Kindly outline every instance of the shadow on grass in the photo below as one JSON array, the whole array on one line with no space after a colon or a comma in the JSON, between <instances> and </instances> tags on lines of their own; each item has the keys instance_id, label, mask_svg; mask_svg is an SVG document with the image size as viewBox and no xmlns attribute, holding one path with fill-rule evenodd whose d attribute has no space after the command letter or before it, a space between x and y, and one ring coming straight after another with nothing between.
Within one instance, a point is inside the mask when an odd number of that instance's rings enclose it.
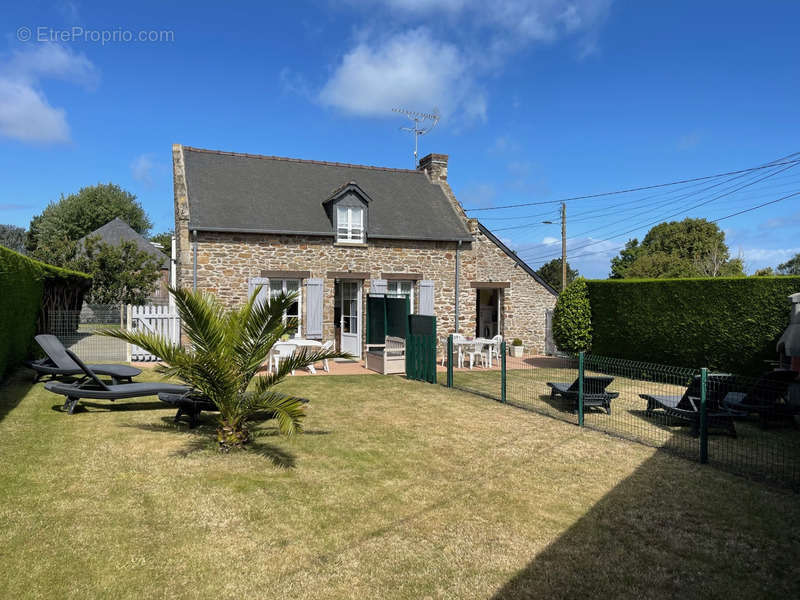
<instances>
[{"instance_id":1,"label":"shadow on grass","mask_svg":"<svg viewBox=\"0 0 800 600\"><path fill-rule=\"evenodd\" d=\"M597 502L555 540L533 557L526 566L493 595L493 600L512 600L534 598L651 598L798 597L800 582L796 577L800 544L791 531L800 514L794 495L777 493L768 496L762 489L722 476L717 477L707 468L672 459L662 452L657 452Z\"/></svg>"},{"instance_id":2,"label":"shadow on grass","mask_svg":"<svg viewBox=\"0 0 800 600\"><path fill-rule=\"evenodd\" d=\"M190 428L183 422L176 423L173 418L163 417L159 423L122 424L121 427L133 428L148 432L189 434L192 438L180 449L173 452L173 456L184 458L200 453L220 453L216 438L216 424L207 421L199 423L195 428ZM293 469L296 465L296 456L274 444L260 441L261 438L276 437L281 435L276 428L251 430L252 440L243 451L249 453L258 455L268 460L276 467L284 469ZM320 430L316 431L312 430L299 435L326 435L330 432Z\"/></svg>"},{"instance_id":3,"label":"shadow on grass","mask_svg":"<svg viewBox=\"0 0 800 600\"><path fill-rule=\"evenodd\" d=\"M118 412L147 410L161 410L170 408L161 402L106 402L102 403L80 400L76 406L73 414L94 412L86 409L99 409L106 412ZM63 403L51 406L51 409L57 412L66 412L63 408Z\"/></svg>"},{"instance_id":4,"label":"shadow on grass","mask_svg":"<svg viewBox=\"0 0 800 600\"><path fill-rule=\"evenodd\" d=\"M5 381L0 382L0 422L15 408L28 393L34 385L32 371L22 368L15 370Z\"/></svg>"}]
</instances>

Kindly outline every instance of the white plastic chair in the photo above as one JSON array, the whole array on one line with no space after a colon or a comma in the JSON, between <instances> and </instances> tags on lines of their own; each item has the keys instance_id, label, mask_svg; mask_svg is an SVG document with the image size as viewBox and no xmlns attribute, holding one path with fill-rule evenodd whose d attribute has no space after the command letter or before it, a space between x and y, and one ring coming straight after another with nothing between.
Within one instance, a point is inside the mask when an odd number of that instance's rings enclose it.
<instances>
[{"instance_id":1,"label":"white plastic chair","mask_svg":"<svg viewBox=\"0 0 800 600\"><path fill-rule=\"evenodd\" d=\"M484 343L475 343L472 350L465 353L469 358L469 367L472 371L476 356L479 356L483 367L486 367L487 363L488 354L483 350Z\"/></svg>"},{"instance_id":2,"label":"white plastic chair","mask_svg":"<svg viewBox=\"0 0 800 600\"><path fill-rule=\"evenodd\" d=\"M453 352L458 354L457 364L459 368L463 368L463 356L462 345L456 343L465 339L466 339L464 335L455 333L452 336L454 345ZM443 354L441 363L443 367L446 360L452 359L452 357L448 358L444 352ZM445 340L445 348L446 346L446 338Z\"/></svg>"},{"instance_id":3,"label":"white plastic chair","mask_svg":"<svg viewBox=\"0 0 800 600\"><path fill-rule=\"evenodd\" d=\"M321 346L320 351L324 352L329 350L333 345L333 341L327 341ZM328 372L330 371L329 366L328 359L324 359L323 363L323 367L324 371Z\"/></svg>"},{"instance_id":4,"label":"white plastic chair","mask_svg":"<svg viewBox=\"0 0 800 600\"><path fill-rule=\"evenodd\" d=\"M288 343L282 343L273 345L273 359L276 372L279 368L281 361L291 357L297 349L297 345ZM291 374L293 375L296 373L292 369Z\"/></svg>"},{"instance_id":5,"label":"white plastic chair","mask_svg":"<svg viewBox=\"0 0 800 600\"><path fill-rule=\"evenodd\" d=\"M492 365L492 359L493 355L499 360L500 353L501 349L501 345L503 340L503 336L498 334L492 338L491 343L488 348L488 359L489 367L493 366Z\"/></svg>"}]
</instances>

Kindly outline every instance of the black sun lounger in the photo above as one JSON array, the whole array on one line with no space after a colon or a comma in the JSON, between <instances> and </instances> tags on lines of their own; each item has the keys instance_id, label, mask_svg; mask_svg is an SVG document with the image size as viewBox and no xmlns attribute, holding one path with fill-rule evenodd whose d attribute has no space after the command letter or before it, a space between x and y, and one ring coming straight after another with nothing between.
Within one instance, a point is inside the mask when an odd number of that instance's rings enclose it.
<instances>
[{"instance_id":1,"label":"black sun lounger","mask_svg":"<svg viewBox=\"0 0 800 600\"><path fill-rule=\"evenodd\" d=\"M182 385L154 382L140 382L108 385L102 382L94 371L86 365L71 351L65 350L67 354L82 370L85 375L80 381L71 384L57 381L50 381L45 384L45 388L49 391L66 397L64 408L72 415L79 399L98 399L114 401L119 399L154 396L162 392L186 394L192 391L190 387Z\"/></svg>"},{"instance_id":2,"label":"black sun lounger","mask_svg":"<svg viewBox=\"0 0 800 600\"><path fill-rule=\"evenodd\" d=\"M698 435L700 422L701 384L701 375L695 375L683 395L666 395L638 394L641 398L647 400L647 415L664 414L672 418L688 422L691 426L691 435ZM708 374L707 379L707 392L706 396L707 418L708 428L720 428L726 430L731 436L736 437L736 432L733 418L743 416L743 413L723 408L720 402L734 382L733 376L726 374Z\"/></svg>"},{"instance_id":3,"label":"black sun lounger","mask_svg":"<svg viewBox=\"0 0 800 600\"><path fill-rule=\"evenodd\" d=\"M40 334L34 338L47 356L45 358L34 361L26 361L24 364L35 371L34 382L38 382L41 377L49 375L53 380L69 376L83 375L83 370L69 356L66 349L58 338L53 335ZM102 364L87 365L96 375L110 376L114 385L125 382L131 382L132 378L140 374L142 370L126 365Z\"/></svg>"},{"instance_id":4,"label":"black sun lounger","mask_svg":"<svg viewBox=\"0 0 800 600\"><path fill-rule=\"evenodd\" d=\"M606 389L614 379L613 377L595 376L584 376L584 385L583 402L584 408L591 407L603 407L610 416L611 411L611 400L618 397L619 392L607 392ZM579 386L579 378L572 383L547 382L547 386L551 387L551 399L555 399L558 396L573 402L576 409L578 404Z\"/></svg>"},{"instance_id":5,"label":"black sun lounger","mask_svg":"<svg viewBox=\"0 0 800 600\"><path fill-rule=\"evenodd\" d=\"M798 375L796 371L785 369L777 369L761 376L748 392L731 391L726 394L722 401L723 407L735 411L740 411L745 414L756 413L760 418L762 426L766 426L770 418L789 419L800 413L800 406L792 403L787 399L789 387L797 379Z\"/></svg>"}]
</instances>

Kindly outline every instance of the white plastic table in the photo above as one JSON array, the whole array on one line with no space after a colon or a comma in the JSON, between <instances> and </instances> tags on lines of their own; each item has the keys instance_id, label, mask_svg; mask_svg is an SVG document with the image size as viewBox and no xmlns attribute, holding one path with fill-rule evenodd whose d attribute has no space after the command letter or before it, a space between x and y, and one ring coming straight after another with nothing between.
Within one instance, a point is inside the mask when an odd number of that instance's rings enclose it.
<instances>
[{"instance_id":1,"label":"white plastic table","mask_svg":"<svg viewBox=\"0 0 800 600\"><path fill-rule=\"evenodd\" d=\"M454 347L473 347L477 344L481 344L482 349L486 347L494 344L494 342L490 339L479 337L474 338L454 339L453 343ZM489 354L489 367L492 367L491 360L491 354Z\"/></svg>"}]
</instances>

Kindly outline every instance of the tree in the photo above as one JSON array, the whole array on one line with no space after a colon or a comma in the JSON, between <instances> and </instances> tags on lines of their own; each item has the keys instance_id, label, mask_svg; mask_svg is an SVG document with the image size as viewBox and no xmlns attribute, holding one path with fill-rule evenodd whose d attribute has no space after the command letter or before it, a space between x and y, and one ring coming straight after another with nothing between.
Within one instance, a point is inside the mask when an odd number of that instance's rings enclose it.
<instances>
[{"instance_id":1,"label":"tree","mask_svg":"<svg viewBox=\"0 0 800 600\"><path fill-rule=\"evenodd\" d=\"M655 226L649 231L640 244L635 239L628 242L618 257L613 258L611 262L611 278L647 277L645 278L744 276L744 265L740 256L731 260L724 233L716 224L703 219L686 218L682 221L663 222Z\"/></svg>"},{"instance_id":2,"label":"tree","mask_svg":"<svg viewBox=\"0 0 800 600\"><path fill-rule=\"evenodd\" d=\"M569 352L576 352L590 350L592 342L592 334L591 311L588 287L584 278L578 277L559 296L553 314L553 335L555 343L559 350Z\"/></svg>"},{"instance_id":3,"label":"tree","mask_svg":"<svg viewBox=\"0 0 800 600\"><path fill-rule=\"evenodd\" d=\"M0 224L0 245L4 246L19 253L25 254L26 229L13 225L8 225Z\"/></svg>"},{"instance_id":4,"label":"tree","mask_svg":"<svg viewBox=\"0 0 800 600\"><path fill-rule=\"evenodd\" d=\"M800 275L800 253L797 253L795 256L786 262L778 265L777 272L782 275Z\"/></svg>"},{"instance_id":5,"label":"tree","mask_svg":"<svg viewBox=\"0 0 800 600\"><path fill-rule=\"evenodd\" d=\"M760 269L756 270L753 274L753 276L759 277L766 276L772 276L776 275L772 267L767 267Z\"/></svg>"},{"instance_id":6,"label":"tree","mask_svg":"<svg viewBox=\"0 0 800 600\"><path fill-rule=\"evenodd\" d=\"M75 256L76 249L75 242L118 216L140 234L145 234L151 226L151 222L134 195L114 184L110 183L81 188L77 193L61 197L58 202L51 202L40 215L35 216L31 221L26 244L28 252L36 258L62 267Z\"/></svg>"},{"instance_id":7,"label":"tree","mask_svg":"<svg viewBox=\"0 0 800 600\"><path fill-rule=\"evenodd\" d=\"M172 246L171 244L173 233L173 229L168 231L149 236L149 240L158 244L161 246L162 252L168 256L171 256L171 250Z\"/></svg>"},{"instance_id":8,"label":"tree","mask_svg":"<svg viewBox=\"0 0 800 600\"><path fill-rule=\"evenodd\" d=\"M552 287L558 290L562 290L562 259L558 258L550 261L539 268L536 272L543 279ZM572 269L567 260L567 286L579 275L578 270Z\"/></svg>"},{"instance_id":9,"label":"tree","mask_svg":"<svg viewBox=\"0 0 800 600\"><path fill-rule=\"evenodd\" d=\"M111 245L100 241L99 236L89 236L73 259L68 262L67 268L86 273L92 276L92 287L85 299L88 303L101 304L145 304L152 293L160 275L161 263L157 258L138 248L134 242L125 241L117 245Z\"/></svg>"},{"instance_id":10,"label":"tree","mask_svg":"<svg viewBox=\"0 0 800 600\"><path fill-rule=\"evenodd\" d=\"M639 245L637 238L628 240L624 249L620 251L619 256L611 258L611 271L610 278L615 279L624 278L629 267L633 264L640 254L644 253L645 249Z\"/></svg>"},{"instance_id":11,"label":"tree","mask_svg":"<svg viewBox=\"0 0 800 600\"><path fill-rule=\"evenodd\" d=\"M217 431L217 439L221 451L243 448L251 439L248 423L260 414L275 418L282 433L291 434L301 431L305 413L302 399L272 389L292 371L326 359L351 358L348 354L325 350L297 352L279 365L276 371L260 377L255 376L268 357L273 346L282 336L294 333L297 327L297 319L283 319L283 315L297 299L295 294L282 294L262 304L256 302L260 287L250 297L246 304L238 309L227 309L210 293L181 289L171 289L181 321L182 330L191 342L188 346L175 346L156 334L116 329L105 330L102 334L130 342L160 357L165 366L159 368L164 374L178 377L193 387L195 393L212 401L219 411Z\"/></svg>"}]
</instances>

